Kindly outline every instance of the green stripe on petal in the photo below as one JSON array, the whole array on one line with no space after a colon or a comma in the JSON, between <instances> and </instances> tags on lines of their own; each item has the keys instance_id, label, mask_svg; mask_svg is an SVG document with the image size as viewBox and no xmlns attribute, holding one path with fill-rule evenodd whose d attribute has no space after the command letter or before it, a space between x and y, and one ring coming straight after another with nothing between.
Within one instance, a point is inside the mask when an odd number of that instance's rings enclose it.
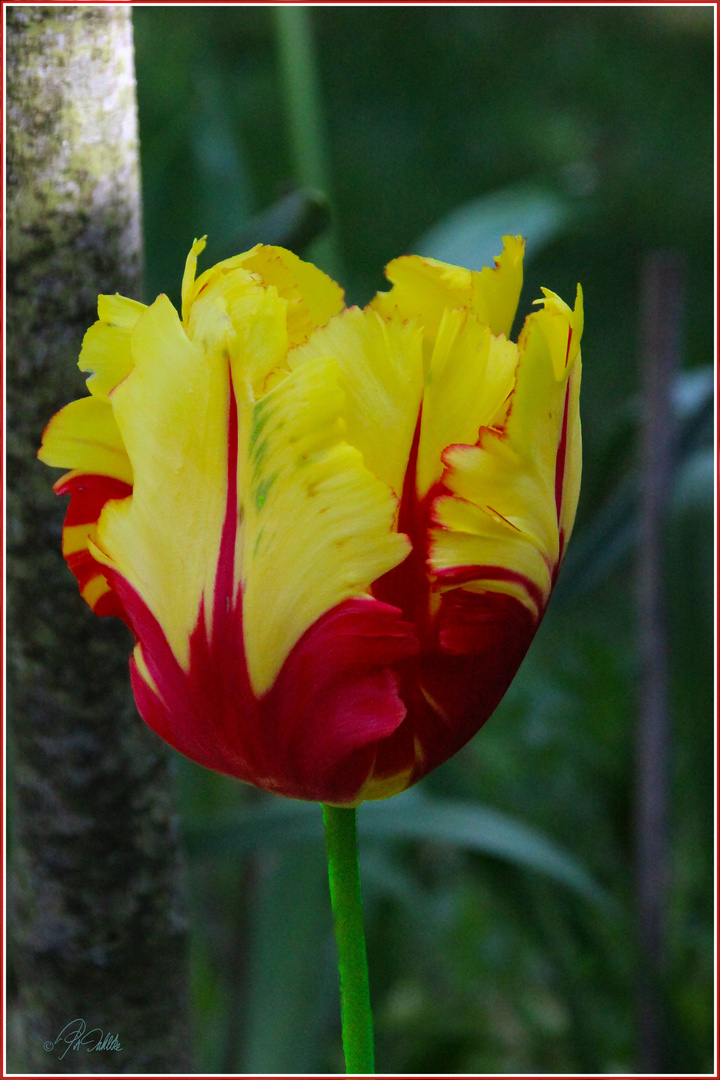
<instances>
[{"instance_id":1,"label":"green stripe on petal","mask_svg":"<svg viewBox=\"0 0 720 1080\"><path fill-rule=\"evenodd\" d=\"M360 451L347 442L343 413L346 403L339 366L331 359L312 359L303 364L258 403L246 403L240 413L239 490L242 503L243 531L243 624L248 666L252 685L258 696L269 690L294 644L321 615L345 599L366 595L372 582L404 559L410 550L407 538L394 531L398 502L389 487L366 469Z\"/></svg>"}]
</instances>

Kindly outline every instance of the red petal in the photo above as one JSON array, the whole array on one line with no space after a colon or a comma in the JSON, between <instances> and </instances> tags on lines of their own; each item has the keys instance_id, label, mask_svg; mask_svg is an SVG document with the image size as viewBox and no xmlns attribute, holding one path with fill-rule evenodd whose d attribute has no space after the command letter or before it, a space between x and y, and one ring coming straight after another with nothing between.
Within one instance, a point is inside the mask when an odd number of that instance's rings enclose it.
<instances>
[{"instance_id":1,"label":"red petal","mask_svg":"<svg viewBox=\"0 0 720 1080\"><path fill-rule=\"evenodd\" d=\"M202 613L191 641L190 671L184 672L174 657L160 627L137 594L120 578L112 582L128 611L146 663L159 694L154 694L131 659L131 677L137 705L146 722L174 747L201 764L290 797L340 803L352 801L373 766L376 742L390 736L404 720L406 708L397 691L398 679L390 665L417 652L418 645L409 626L401 621L400 612L375 600L349 600L329 612L306 633L292 651L271 691L258 701L252 693L244 657L240 608L228 610L221 631L208 642Z\"/></svg>"},{"instance_id":2,"label":"red petal","mask_svg":"<svg viewBox=\"0 0 720 1080\"><path fill-rule=\"evenodd\" d=\"M71 498L64 522L64 529L80 525L91 525L97 522L104 506L110 499L123 499L132 493L132 486L123 481L100 474L81 474L62 479L53 486L58 495L70 494ZM94 559L87 547L66 556L67 565L76 577L81 591L94 578L99 577L108 580L105 568ZM93 611L100 616L113 615L128 622L128 617L118 597L111 591L102 594L92 605Z\"/></svg>"},{"instance_id":3,"label":"red petal","mask_svg":"<svg viewBox=\"0 0 720 1080\"><path fill-rule=\"evenodd\" d=\"M474 594L458 588L444 595L437 618L437 646L409 667L400 690L408 705L407 725L412 727L424 755L413 777L413 782L451 757L475 735L495 710L515 675L533 638L537 625L528 609L513 597L499 593Z\"/></svg>"},{"instance_id":4,"label":"red petal","mask_svg":"<svg viewBox=\"0 0 720 1080\"><path fill-rule=\"evenodd\" d=\"M58 495L70 494L71 498L64 524L68 526L97 522L105 503L112 499L123 499L132 493L132 486L121 480L97 474L81 474L62 479L53 488Z\"/></svg>"}]
</instances>

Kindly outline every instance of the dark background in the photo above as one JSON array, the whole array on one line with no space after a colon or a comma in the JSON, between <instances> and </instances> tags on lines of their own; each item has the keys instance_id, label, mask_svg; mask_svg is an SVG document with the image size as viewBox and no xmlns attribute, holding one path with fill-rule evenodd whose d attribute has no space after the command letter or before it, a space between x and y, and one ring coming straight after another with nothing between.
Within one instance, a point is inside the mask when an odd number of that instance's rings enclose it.
<instances>
[{"instance_id":1,"label":"dark background","mask_svg":"<svg viewBox=\"0 0 720 1080\"><path fill-rule=\"evenodd\" d=\"M307 9L317 59L308 76L321 104L326 150L309 118L299 138L320 149L314 178L333 200L333 226L313 255L344 284L349 302L364 303L383 285L382 268L392 257L417 250L442 257L451 241L461 263L500 252L502 231L528 235L521 320L544 284L572 303L578 280L585 292L583 415L584 479L575 535L556 597L520 674L494 718L460 755L423 782L424 793L456 811L442 837L431 821L411 839L398 837L389 817L363 846L363 870L379 1072L627 1072L636 1067L635 987L645 978L634 929L635 732L640 684L636 599L637 449L642 264L650 252L669 247L682 253L686 268L683 365L676 387L677 419L683 435L668 483L667 566L662 587L667 600L673 736L664 1054L669 1071L709 1071L712 1059L713 471L712 432L713 294L713 16L710 7L562 7L344 7ZM201 1071L343 1071L329 909L320 836L291 804L279 828L268 830L273 800L177 758L193 918L193 1037ZM134 11L143 177L147 296L176 295L192 238L209 233L207 258L224 255L250 223L309 176L289 127L287 90L299 92L279 53L276 14L269 7L137 7ZM606 902L569 887L530 849L540 833L594 878ZM517 845L493 858L476 812L485 806L504 812L518 822ZM451 230L447 216L469 203L464 229Z\"/></svg>"}]
</instances>

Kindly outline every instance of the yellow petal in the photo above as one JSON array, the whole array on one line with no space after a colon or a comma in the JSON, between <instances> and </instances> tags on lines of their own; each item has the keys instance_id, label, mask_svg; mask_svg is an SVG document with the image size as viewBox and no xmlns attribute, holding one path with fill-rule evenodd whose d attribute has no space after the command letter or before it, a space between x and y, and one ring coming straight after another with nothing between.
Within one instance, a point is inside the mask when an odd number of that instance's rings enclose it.
<instances>
[{"instance_id":1,"label":"yellow petal","mask_svg":"<svg viewBox=\"0 0 720 1080\"><path fill-rule=\"evenodd\" d=\"M561 548L564 549L572 533L580 490L582 466L582 447L579 399L581 380L581 358L578 353L571 370L568 381L568 393L566 407L567 413L564 464L560 481L560 508L559 523L561 535ZM556 485L556 498L559 489Z\"/></svg>"},{"instance_id":2,"label":"yellow petal","mask_svg":"<svg viewBox=\"0 0 720 1080\"><path fill-rule=\"evenodd\" d=\"M197 291L188 308L187 334L167 298L161 297L141 316L132 335L133 369L110 397L137 478L132 498L104 507L91 553L100 563L119 572L137 591L159 622L180 664L189 664L189 640L204 602L208 633L227 492L230 367L240 418L238 469L241 523L236 544L236 582L244 591L243 608L249 669L256 693L267 691L293 645L321 614L344 599L367 594L371 582L405 558L409 542L395 531L397 501L390 489L364 466L361 453L345 438L348 395L342 390L340 366L329 360L308 361L262 396L268 380L274 381L286 360L288 300L273 285L260 290L255 274L235 265ZM373 316L377 342L396 342L408 335L385 327ZM186 299L196 284L186 284Z\"/></svg>"},{"instance_id":3,"label":"yellow petal","mask_svg":"<svg viewBox=\"0 0 720 1080\"><path fill-rule=\"evenodd\" d=\"M478 439L481 427L491 426L496 420L513 387L518 353L516 345L502 337L493 337L489 328L467 311L446 309L441 320L430 361L423 402L421 434L417 462L417 491L420 499L441 476L444 469L441 454L447 446L456 443L474 444Z\"/></svg>"},{"instance_id":4,"label":"yellow petal","mask_svg":"<svg viewBox=\"0 0 720 1080\"><path fill-rule=\"evenodd\" d=\"M235 332L235 355L244 359L247 383L254 398L259 398L266 392L268 379L276 372L287 373L288 334L287 319L288 302L279 297L275 288L271 287L265 290L261 289L237 299L231 304L229 312Z\"/></svg>"},{"instance_id":5,"label":"yellow petal","mask_svg":"<svg viewBox=\"0 0 720 1080\"><path fill-rule=\"evenodd\" d=\"M414 761L412 765L392 776L376 778L371 774L357 795L354 805L359 805L364 801L375 801L390 798L406 789L410 782L415 766Z\"/></svg>"},{"instance_id":6,"label":"yellow petal","mask_svg":"<svg viewBox=\"0 0 720 1080\"><path fill-rule=\"evenodd\" d=\"M494 268L475 272L419 256L405 256L392 261L386 269L386 275L394 286L388 293L379 293L371 304L384 318L418 319L431 339L437 335L445 309L467 308L496 335L509 335L522 285L522 263L524 244L521 238L505 236L503 253L496 259Z\"/></svg>"},{"instance_id":7,"label":"yellow petal","mask_svg":"<svg viewBox=\"0 0 720 1080\"><path fill-rule=\"evenodd\" d=\"M131 333L146 306L139 302L117 295L99 295L98 302L99 320L86 332L78 364L79 370L93 373L87 380L87 387L93 395L105 401L109 401L109 394L132 369L133 363L130 344Z\"/></svg>"},{"instance_id":8,"label":"yellow petal","mask_svg":"<svg viewBox=\"0 0 720 1080\"><path fill-rule=\"evenodd\" d=\"M206 299L212 294L216 296L225 296L230 293L236 294L248 288L257 288L261 286L259 277L247 269L242 269L242 263L261 246L257 245L250 251L214 265L196 277L198 255L206 248L206 237L195 240L186 261L181 290L182 302L182 322L192 337L190 329L193 322L193 309L196 302L200 298Z\"/></svg>"},{"instance_id":9,"label":"yellow petal","mask_svg":"<svg viewBox=\"0 0 720 1080\"><path fill-rule=\"evenodd\" d=\"M472 309L480 320L487 323L494 334L509 335L517 308L523 281L523 268L524 240L518 236L503 236L504 247L502 254L496 259L494 268L484 268L478 273L472 274Z\"/></svg>"},{"instance_id":10,"label":"yellow petal","mask_svg":"<svg viewBox=\"0 0 720 1080\"><path fill-rule=\"evenodd\" d=\"M518 370L518 385L513 400L507 428L514 445L525 459L534 463L534 471L554 487L556 458L565 412L566 387L570 373L580 357L580 341L583 323L582 294L579 288L574 311L554 294L544 289L543 308L526 319L518 344L520 355Z\"/></svg>"},{"instance_id":11,"label":"yellow petal","mask_svg":"<svg viewBox=\"0 0 720 1080\"><path fill-rule=\"evenodd\" d=\"M479 447L450 447L444 456L449 468L443 480L450 491L459 498L486 511L490 518L498 522L507 522L510 530L519 530L544 552L551 563L557 558L557 524L554 493L554 475L547 475L544 469L535 468L534 463L517 452L510 437L486 431ZM484 558L476 561L483 563L488 561Z\"/></svg>"},{"instance_id":12,"label":"yellow petal","mask_svg":"<svg viewBox=\"0 0 720 1080\"><path fill-rule=\"evenodd\" d=\"M286 374L288 345L287 316L288 301L280 298L275 287L263 288L257 284L256 276L241 268L229 272L211 283L193 302L187 324L188 337L209 351L224 345L236 363L236 377L242 369L250 393L255 399L265 393L267 379L277 370Z\"/></svg>"},{"instance_id":13,"label":"yellow petal","mask_svg":"<svg viewBox=\"0 0 720 1080\"><path fill-rule=\"evenodd\" d=\"M384 322L377 313L353 308L343 312L314 334L308 343L292 351L287 359L292 369L317 358L333 358L341 371L340 383L348 396L343 415L347 425L347 441L359 449L369 470L391 488L400 499L411 447L420 410L423 381L422 341L418 327Z\"/></svg>"},{"instance_id":14,"label":"yellow petal","mask_svg":"<svg viewBox=\"0 0 720 1080\"><path fill-rule=\"evenodd\" d=\"M398 503L391 490L365 467L360 451L347 443L342 415L345 406L340 367L330 359L308 359L260 401L241 407L238 487L242 501L243 539L242 563L244 636L249 673L256 695L269 689L294 644L321 615L345 599L366 595L372 582L404 559L410 548L406 537L394 531Z\"/></svg>"},{"instance_id":15,"label":"yellow petal","mask_svg":"<svg viewBox=\"0 0 720 1080\"><path fill-rule=\"evenodd\" d=\"M274 286L280 298L287 301L287 330L291 346L303 343L317 327L324 325L343 308L343 290L330 278L312 264L302 261L293 253L280 247L257 245L249 251L218 263L195 280L197 257L205 246L205 238L195 242L187 261L183 282L183 323L189 324L191 305L203 291L212 291L220 286L224 277L241 270L247 282L253 281L265 287Z\"/></svg>"},{"instance_id":16,"label":"yellow petal","mask_svg":"<svg viewBox=\"0 0 720 1080\"><path fill-rule=\"evenodd\" d=\"M580 345L584 321L582 289L578 284L574 311L559 296L543 288L543 299L535 302L543 305L543 309L528 318L520 340L520 348L547 352L559 386L567 384L560 427L560 449L556 459L555 476L555 491L560 537L561 556L572 532L580 488L582 461L581 427L579 409L579 398L581 378L581 360ZM547 468L552 468L552 456Z\"/></svg>"},{"instance_id":17,"label":"yellow petal","mask_svg":"<svg viewBox=\"0 0 720 1080\"><path fill-rule=\"evenodd\" d=\"M380 314L385 320L398 319L403 321L417 319L431 340L436 336L446 308L460 308L469 306L471 297L471 271L429 258L414 255L397 258L389 263L385 271L386 277L394 284L390 292L379 292L369 306Z\"/></svg>"},{"instance_id":18,"label":"yellow petal","mask_svg":"<svg viewBox=\"0 0 720 1080\"><path fill-rule=\"evenodd\" d=\"M182 315L183 323L187 323L189 314L190 305L198 290L196 280L197 260L198 256L205 249L207 236L194 240L191 250L187 257L181 287Z\"/></svg>"},{"instance_id":19,"label":"yellow petal","mask_svg":"<svg viewBox=\"0 0 720 1080\"><path fill-rule=\"evenodd\" d=\"M132 331L143 312L148 309L146 304L117 294L99 294L98 299L98 312L99 320L122 331Z\"/></svg>"},{"instance_id":20,"label":"yellow petal","mask_svg":"<svg viewBox=\"0 0 720 1080\"><path fill-rule=\"evenodd\" d=\"M344 292L332 279L312 264L301 260L293 253L283 248L271 246L259 246L243 257L242 266L259 275L265 286L275 286L280 297L288 301L287 316L288 337L291 346L303 343L317 327L323 326L343 308Z\"/></svg>"},{"instance_id":21,"label":"yellow petal","mask_svg":"<svg viewBox=\"0 0 720 1080\"><path fill-rule=\"evenodd\" d=\"M228 457L229 361L220 351L209 355L186 337L176 311L163 295L140 318L132 336L134 369L112 394L112 404L136 477L132 498L105 506L97 528L97 546L90 549L99 562L118 571L137 591L158 620L176 657L184 667L188 664L190 635L196 625L203 596L211 598L217 566L221 532L226 508Z\"/></svg>"},{"instance_id":22,"label":"yellow petal","mask_svg":"<svg viewBox=\"0 0 720 1080\"><path fill-rule=\"evenodd\" d=\"M49 465L109 476L133 484L133 471L123 441L110 404L91 396L70 403L53 416L43 434L42 446L38 452L38 458Z\"/></svg>"}]
</instances>

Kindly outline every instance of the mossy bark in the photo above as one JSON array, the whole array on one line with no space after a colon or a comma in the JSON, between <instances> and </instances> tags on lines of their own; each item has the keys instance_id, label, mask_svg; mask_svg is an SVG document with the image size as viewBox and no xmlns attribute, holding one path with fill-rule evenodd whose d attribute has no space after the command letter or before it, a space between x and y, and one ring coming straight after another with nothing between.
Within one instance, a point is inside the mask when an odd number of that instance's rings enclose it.
<instances>
[{"instance_id":1,"label":"mossy bark","mask_svg":"<svg viewBox=\"0 0 720 1080\"><path fill-rule=\"evenodd\" d=\"M7 8L8 563L9 591L9 652L12 786L10 927L12 954L9 1038L13 1069L41 1073L186 1072L189 1068L186 942L181 867L168 752L138 717L128 690L127 657L131 644L125 628L114 619L98 620L85 606L60 553L63 506L51 490L52 473L35 458L44 425L60 406L86 392L76 362L85 329L95 321L98 292L140 295L141 245L137 134L130 8L121 6L22 6ZM116 1036L120 1050L96 1049L96 1037L77 1049L50 1045L68 1022L78 1020Z\"/></svg>"}]
</instances>

